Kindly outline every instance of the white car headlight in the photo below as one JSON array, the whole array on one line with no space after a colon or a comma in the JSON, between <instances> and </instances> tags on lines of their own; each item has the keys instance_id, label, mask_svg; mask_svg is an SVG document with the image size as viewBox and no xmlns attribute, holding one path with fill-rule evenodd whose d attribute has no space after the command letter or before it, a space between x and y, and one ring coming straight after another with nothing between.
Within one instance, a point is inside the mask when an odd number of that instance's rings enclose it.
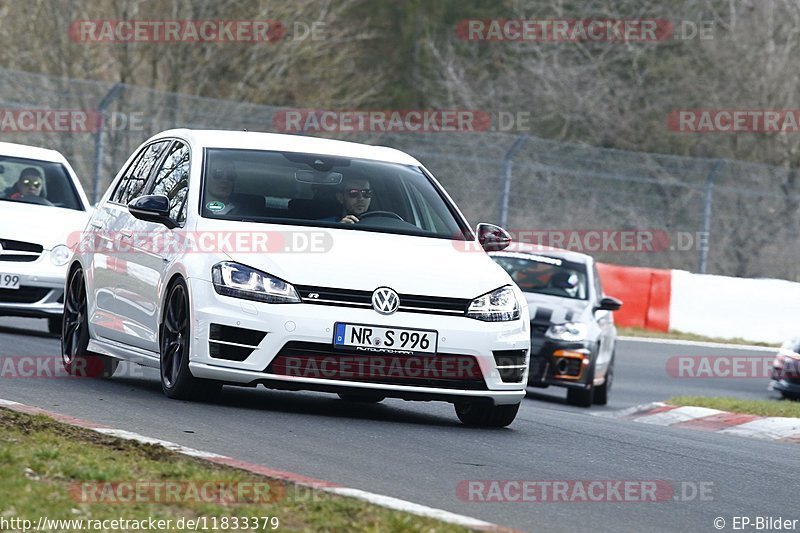
<instances>
[{"instance_id":1,"label":"white car headlight","mask_svg":"<svg viewBox=\"0 0 800 533\"><path fill-rule=\"evenodd\" d=\"M231 262L223 262L212 266L212 280L215 290L218 294L269 303L301 303L300 297L292 285L278 278L243 265Z\"/></svg>"},{"instance_id":2,"label":"white car headlight","mask_svg":"<svg viewBox=\"0 0 800 533\"><path fill-rule=\"evenodd\" d=\"M561 324L555 324L549 327L545 334L545 336L552 339L570 342L580 342L586 339L588 332L588 328L586 324L573 322Z\"/></svg>"},{"instance_id":3,"label":"white car headlight","mask_svg":"<svg viewBox=\"0 0 800 533\"><path fill-rule=\"evenodd\" d=\"M62 266L66 264L69 260L71 255L71 251L67 246L63 245L58 245L53 248L50 252L50 258L52 263L57 266Z\"/></svg>"},{"instance_id":4,"label":"white car headlight","mask_svg":"<svg viewBox=\"0 0 800 533\"><path fill-rule=\"evenodd\" d=\"M511 321L520 318L520 307L514 292L510 286L505 286L477 298L471 302L467 312L468 317L488 322Z\"/></svg>"}]
</instances>

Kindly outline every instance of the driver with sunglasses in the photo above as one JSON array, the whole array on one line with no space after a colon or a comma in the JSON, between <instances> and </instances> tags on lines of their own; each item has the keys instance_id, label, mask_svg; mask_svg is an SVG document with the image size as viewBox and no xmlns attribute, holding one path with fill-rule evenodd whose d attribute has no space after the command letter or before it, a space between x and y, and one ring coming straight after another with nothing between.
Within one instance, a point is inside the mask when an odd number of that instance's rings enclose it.
<instances>
[{"instance_id":1,"label":"driver with sunglasses","mask_svg":"<svg viewBox=\"0 0 800 533\"><path fill-rule=\"evenodd\" d=\"M373 194L370 183L367 179L359 178L350 178L343 183L341 189L336 194L337 199L342 206L341 216L337 221L341 223L353 224L359 222L359 216L368 211ZM335 217L331 217L332 222L338 219Z\"/></svg>"},{"instance_id":2,"label":"driver with sunglasses","mask_svg":"<svg viewBox=\"0 0 800 533\"><path fill-rule=\"evenodd\" d=\"M40 197L42 190L43 179L39 170L33 167L27 167L22 171L18 180L11 189L7 197L8 199L17 200L23 200L27 197Z\"/></svg>"}]
</instances>

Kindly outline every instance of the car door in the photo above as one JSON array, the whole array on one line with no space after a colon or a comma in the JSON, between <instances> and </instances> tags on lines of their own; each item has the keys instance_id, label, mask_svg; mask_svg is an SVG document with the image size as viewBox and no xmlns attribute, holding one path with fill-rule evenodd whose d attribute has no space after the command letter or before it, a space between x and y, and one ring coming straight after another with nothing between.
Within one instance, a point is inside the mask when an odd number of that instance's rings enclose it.
<instances>
[{"instance_id":1,"label":"car door","mask_svg":"<svg viewBox=\"0 0 800 533\"><path fill-rule=\"evenodd\" d=\"M132 253L132 229L130 223L132 217L128 211L127 204L131 199L141 194L147 184L154 167L171 141L158 141L142 147L125 169L110 197L98 209L91 221L89 229L94 235L94 251L91 263L92 278L89 283L95 305L91 313L92 326L97 336L116 341L125 342L129 336L127 332L129 324L125 317L129 311L125 305L121 305L117 296L117 288L122 280L129 276L128 266Z\"/></svg>"},{"instance_id":2,"label":"car door","mask_svg":"<svg viewBox=\"0 0 800 533\"><path fill-rule=\"evenodd\" d=\"M119 305L124 311L124 319L126 326L126 343L153 352L158 352L158 325L160 318L158 311L163 296L161 292L168 280L164 279L168 266L182 250L180 235L186 216L186 201L190 163L190 151L188 145L181 141L174 141L164 152L143 194L167 196L170 201L170 216L180 225L173 229L167 228L164 224L137 219L131 215L127 224L133 235L132 251L127 260L127 275L119 279L116 294Z\"/></svg>"}]
</instances>

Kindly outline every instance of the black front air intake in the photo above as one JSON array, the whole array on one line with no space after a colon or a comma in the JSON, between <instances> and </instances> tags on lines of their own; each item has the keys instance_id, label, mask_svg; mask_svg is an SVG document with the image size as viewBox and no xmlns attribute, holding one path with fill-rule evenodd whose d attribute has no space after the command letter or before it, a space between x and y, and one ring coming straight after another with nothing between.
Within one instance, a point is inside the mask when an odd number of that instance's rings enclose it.
<instances>
[{"instance_id":1,"label":"black front air intake","mask_svg":"<svg viewBox=\"0 0 800 533\"><path fill-rule=\"evenodd\" d=\"M209 336L209 354L213 358L235 361L243 361L248 358L266 336L266 332L231 326L216 324L211 324Z\"/></svg>"},{"instance_id":2,"label":"black front air intake","mask_svg":"<svg viewBox=\"0 0 800 533\"><path fill-rule=\"evenodd\" d=\"M526 367L525 360L526 352L525 348L520 350L501 350L493 351L494 358L502 381L506 383L516 383L522 381Z\"/></svg>"}]
</instances>

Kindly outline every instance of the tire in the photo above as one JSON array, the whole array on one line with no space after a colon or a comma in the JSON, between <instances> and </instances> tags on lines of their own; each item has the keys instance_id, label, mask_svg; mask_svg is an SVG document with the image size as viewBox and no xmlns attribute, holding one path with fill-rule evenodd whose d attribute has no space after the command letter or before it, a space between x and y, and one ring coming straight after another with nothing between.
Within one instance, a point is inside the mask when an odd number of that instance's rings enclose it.
<instances>
[{"instance_id":1,"label":"tire","mask_svg":"<svg viewBox=\"0 0 800 533\"><path fill-rule=\"evenodd\" d=\"M159 329L160 371L162 390L166 396L172 399L191 400L214 400L221 390L222 383L217 381L202 379L193 376L188 366L189 358L189 345L191 337L191 329L189 301L187 287L183 279L178 278L169 288L165 302L164 312Z\"/></svg>"},{"instance_id":2,"label":"tire","mask_svg":"<svg viewBox=\"0 0 800 533\"><path fill-rule=\"evenodd\" d=\"M48 324L48 330L50 334L57 336L61 336L63 327L63 315L60 315L56 317L51 317L47 318Z\"/></svg>"},{"instance_id":3,"label":"tire","mask_svg":"<svg viewBox=\"0 0 800 533\"><path fill-rule=\"evenodd\" d=\"M344 401L360 403L378 403L382 402L386 397L375 394L365 393L338 393L339 398Z\"/></svg>"},{"instance_id":4,"label":"tire","mask_svg":"<svg viewBox=\"0 0 800 533\"><path fill-rule=\"evenodd\" d=\"M613 353L607 371L605 381L602 386L595 387L593 399L593 403L597 405L607 405L610 392L613 384L614 362L615 358Z\"/></svg>"},{"instance_id":5,"label":"tire","mask_svg":"<svg viewBox=\"0 0 800 533\"><path fill-rule=\"evenodd\" d=\"M567 389L567 403L574 406L583 407L589 407L592 405L594 389Z\"/></svg>"},{"instance_id":6,"label":"tire","mask_svg":"<svg viewBox=\"0 0 800 533\"><path fill-rule=\"evenodd\" d=\"M87 350L89 339L87 302L84 276L81 268L75 268L69 277L65 293L64 316L60 329L62 361L65 370L69 375L78 377L103 378L111 377L118 366L118 360L107 356L93 353Z\"/></svg>"},{"instance_id":7,"label":"tire","mask_svg":"<svg viewBox=\"0 0 800 533\"><path fill-rule=\"evenodd\" d=\"M505 427L511 424L515 418L519 410L520 404L506 405L495 405L489 402L467 401L469 402L460 402L455 404L455 411L460 421L464 424L469 426L498 428Z\"/></svg>"}]
</instances>

